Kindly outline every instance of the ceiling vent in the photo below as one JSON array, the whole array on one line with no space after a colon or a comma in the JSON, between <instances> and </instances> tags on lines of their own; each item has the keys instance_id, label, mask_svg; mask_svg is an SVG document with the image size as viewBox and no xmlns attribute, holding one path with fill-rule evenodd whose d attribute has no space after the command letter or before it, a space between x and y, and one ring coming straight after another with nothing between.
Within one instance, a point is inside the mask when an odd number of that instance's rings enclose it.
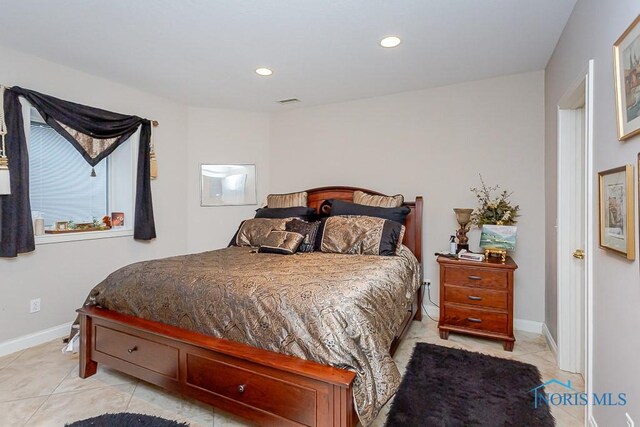
<instances>
[{"instance_id":1,"label":"ceiling vent","mask_svg":"<svg viewBox=\"0 0 640 427\"><path fill-rule=\"evenodd\" d=\"M301 102L299 99L295 98L288 98L290 99L285 99L277 101L279 103L283 105L285 105L297 103Z\"/></svg>"}]
</instances>

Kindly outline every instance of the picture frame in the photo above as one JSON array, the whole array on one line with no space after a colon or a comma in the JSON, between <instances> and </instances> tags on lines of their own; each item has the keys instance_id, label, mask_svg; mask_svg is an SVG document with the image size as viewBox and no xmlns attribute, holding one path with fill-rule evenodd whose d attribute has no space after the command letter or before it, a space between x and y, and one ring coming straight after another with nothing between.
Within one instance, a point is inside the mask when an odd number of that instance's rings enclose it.
<instances>
[{"instance_id":1,"label":"picture frame","mask_svg":"<svg viewBox=\"0 0 640 427\"><path fill-rule=\"evenodd\" d=\"M200 203L202 207L228 206L257 205L256 164L200 164Z\"/></svg>"},{"instance_id":2,"label":"picture frame","mask_svg":"<svg viewBox=\"0 0 640 427\"><path fill-rule=\"evenodd\" d=\"M614 44L614 72L618 139L622 141L630 138L640 133L640 15L635 19Z\"/></svg>"},{"instance_id":3,"label":"picture frame","mask_svg":"<svg viewBox=\"0 0 640 427\"><path fill-rule=\"evenodd\" d=\"M626 165L598 173L599 179L599 247L625 257L629 260L635 260L635 228L634 223L635 219L634 212L635 197L634 188L634 165Z\"/></svg>"},{"instance_id":4,"label":"picture frame","mask_svg":"<svg viewBox=\"0 0 640 427\"><path fill-rule=\"evenodd\" d=\"M125 216L124 212L112 212L111 215L111 226L114 227L124 227L125 225Z\"/></svg>"}]
</instances>

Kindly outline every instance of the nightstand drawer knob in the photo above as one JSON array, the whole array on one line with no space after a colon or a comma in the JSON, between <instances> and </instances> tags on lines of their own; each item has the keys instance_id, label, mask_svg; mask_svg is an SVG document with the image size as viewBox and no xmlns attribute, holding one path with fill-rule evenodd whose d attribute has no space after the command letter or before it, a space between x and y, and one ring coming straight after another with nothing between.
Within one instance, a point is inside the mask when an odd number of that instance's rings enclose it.
<instances>
[{"instance_id":1,"label":"nightstand drawer knob","mask_svg":"<svg viewBox=\"0 0 640 427\"><path fill-rule=\"evenodd\" d=\"M477 296L469 295L468 298L470 300L477 301L481 301L482 299L481 297Z\"/></svg>"},{"instance_id":2,"label":"nightstand drawer knob","mask_svg":"<svg viewBox=\"0 0 640 427\"><path fill-rule=\"evenodd\" d=\"M471 275L467 277L471 280L479 280L483 279L479 276Z\"/></svg>"},{"instance_id":3,"label":"nightstand drawer knob","mask_svg":"<svg viewBox=\"0 0 640 427\"><path fill-rule=\"evenodd\" d=\"M129 352L127 353L132 354L134 352L138 350L137 346L135 346L126 350Z\"/></svg>"},{"instance_id":4,"label":"nightstand drawer knob","mask_svg":"<svg viewBox=\"0 0 640 427\"><path fill-rule=\"evenodd\" d=\"M468 317L467 316L467 320L470 322L475 323L481 323L482 321L482 320L478 318Z\"/></svg>"},{"instance_id":5,"label":"nightstand drawer knob","mask_svg":"<svg viewBox=\"0 0 640 427\"><path fill-rule=\"evenodd\" d=\"M238 385L237 389L238 393L242 394L243 393L245 392L246 387L243 383L242 385Z\"/></svg>"}]
</instances>

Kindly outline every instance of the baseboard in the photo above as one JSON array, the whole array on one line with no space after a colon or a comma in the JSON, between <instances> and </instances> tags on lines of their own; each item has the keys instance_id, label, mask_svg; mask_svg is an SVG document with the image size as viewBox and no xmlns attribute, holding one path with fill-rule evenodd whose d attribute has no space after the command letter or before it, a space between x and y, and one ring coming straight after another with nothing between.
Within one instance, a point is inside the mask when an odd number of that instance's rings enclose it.
<instances>
[{"instance_id":1,"label":"baseboard","mask_svg":"<svg viewBox=\"0 0 640 427\"><path fill-rule=\"evenodd\" d=\"M542 324L542 333L544 336L549 347L553 353L556 360L557 360L558 350L557 345L550 332L546 324Z\"/></svg>"},{"instance_id":2,"label":"baseboard","mask_svg":"<svg viewBox=\"0 0 640 427\"><path fill-rule=\"evenodd\" d=\"M66 323L54 327L19 337L0 343L0 357L38 345L69 334L72 323ZM63 347L62 341L60 347Z\"/></svg>"},{"instance_id":3,"label":"baseboard","mask_svg":"<svg viewBox=\"0 0 640 427\"><path fill-rule=\"evenodd\" d=\"M539 334L543 334L543 323L539 322L522 319L514 319L514 329L525 332L529 332ZM432 318L437 319L439 318L439 308L432 305L427 305L425 308L427 312Z\"/></svg>"},{"instance_id":4,"label":"baseboard","mask_svg":"<svg viewBox=\"0 0 640 427\"><path fill-rule=\"evenodd\" d=\"M589 416L588 422L590 427L598 427L598 424L592 414L591 416Z\"/></svg>"}]
</instances>

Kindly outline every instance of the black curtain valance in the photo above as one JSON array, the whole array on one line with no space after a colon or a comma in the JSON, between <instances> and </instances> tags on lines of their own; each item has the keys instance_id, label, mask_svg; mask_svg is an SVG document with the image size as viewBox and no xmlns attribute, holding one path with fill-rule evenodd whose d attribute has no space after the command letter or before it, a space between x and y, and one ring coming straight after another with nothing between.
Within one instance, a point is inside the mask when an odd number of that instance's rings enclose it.
<instances>
[{"instance_id":1,"label":"black curtain valance","mask_svg":"<svg viewBox=\"0 0 640 427\"><path fill-rule=\"evenodd\" d=\"M59 99L30 90L14 86L4 91L4 108L7 127L6 146L11 177L11 195L0 197L1 223L0 257L15 257L19 253L31 251L35 249L29 198L27 144L23 129L23 119L19 97L26 99L40 114L46 122L72 144L90 165L94 166L110 154L140 128L136 188L134 231L134 239L150 240L156 237L150 182L150 156L151 122L138 116L124 115Z\"/></svg>"}]
</instances>

